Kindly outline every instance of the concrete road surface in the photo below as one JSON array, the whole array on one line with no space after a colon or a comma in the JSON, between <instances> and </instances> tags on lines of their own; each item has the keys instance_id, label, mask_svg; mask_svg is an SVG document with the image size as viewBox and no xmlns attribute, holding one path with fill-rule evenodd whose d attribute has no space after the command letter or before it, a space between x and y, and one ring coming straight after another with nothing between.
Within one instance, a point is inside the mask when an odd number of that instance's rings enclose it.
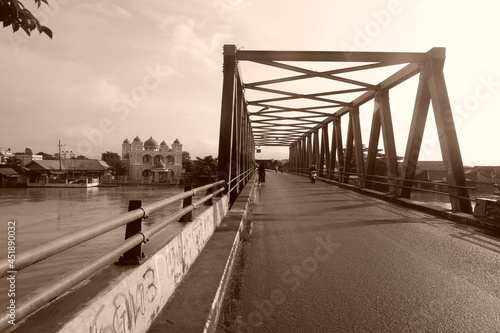
<instances>
[{"instance_id":1,"label":"concrete road surface","mask_svg":"<svg viewBox=\"0 0 500 333\"><path fill-rule=\"evenodd\" d=\"M256 189L254 201L249 216L250 224L249 233L245 238L241 263L229 294L229 301L219 332L237 332L500 332L500 240L477 229L460 225L419 212L408 210L377 199L322 183L311 184L307 178L283 173L267 172L266 183Z\"/></svg>"}]
</instances>

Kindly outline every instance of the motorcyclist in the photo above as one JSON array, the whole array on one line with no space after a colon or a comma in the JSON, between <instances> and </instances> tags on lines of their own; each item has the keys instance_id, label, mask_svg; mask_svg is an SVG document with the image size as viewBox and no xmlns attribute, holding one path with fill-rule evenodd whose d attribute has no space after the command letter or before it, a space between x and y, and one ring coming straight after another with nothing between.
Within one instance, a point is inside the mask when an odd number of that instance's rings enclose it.
<instances>
[{"instance_id":1,"label":"motorcyclist","mask_svg":"<svg viewBox=\"0 0 500 333\"><path fill-rule=\"evenodd\" d=\"M317 169L315 164L313 161L313 163L309 169L310 173L310 179L312 182L312 173L313 171L317 171Z\"/></svg>"}]
</instances>

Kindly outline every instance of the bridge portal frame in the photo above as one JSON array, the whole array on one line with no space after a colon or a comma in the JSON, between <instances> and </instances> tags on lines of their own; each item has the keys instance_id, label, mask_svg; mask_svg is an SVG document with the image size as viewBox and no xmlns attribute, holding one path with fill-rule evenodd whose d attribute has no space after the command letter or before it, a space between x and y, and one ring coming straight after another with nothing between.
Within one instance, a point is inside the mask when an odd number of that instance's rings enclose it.
<instances>
[{"instance_id":1,"label":"bridge portal frame","mask_svg":"<svg viewBox=\"0 0 500 333\"><path fill-rule=\"evenodd\" d=\"M313 161L320 164L321 174L331 179L335 173L340 182L349 183L352 155L356 157L356 170L359 186L370 190L376 182L375 166L380 136L383 140L387 172L386 177L390 192L394 197L410 198L429 108L432 103L443 161L446 169L448 190L453 211L468 213L472 211L464 169L443 71L445 58L445 48L433 48L425 53L402 52L281 51L265 51L237 50L236 45L224 45L224 75L219 148L219 179L229 180L242 172L245 168L253 167L255 146L289 146L290 171L297 172L306 171ZM420 77L405 152L401 168L398 163L389 96L391 89L419 73ZM329 79L356 85L353 89L304 94L262 87L266 85L287 82L315 77ZM243 82L238 63L244 61L296 72L301 75L248 83ZM342 77L338 74L372 69L396 64L407 64L398 71L375 85ZM372 99L374 104L366 162L364 156L359 113L359 107ZM326 71L315 71L290 64L290 62L359 62L365 64ZM293 100L299 98L329 103L338 110L332 113L322 113L329 106L300 107L294 108L275 105L276 101ZM280 132L278 122L286 118L277 114L292 110L309 114L295 118L287 133ZM283 95L277 98L248 101L245 96L245 89ZM356 92L362 93L350 102L330 99L326 96ZM345 114L349 117L345 150L342 137L342 118ZM240 142L235 141L234 132L238 131L236 121L244 123L245 133ZM252 105L263 109L252 113L247 108ZM264 118L252 120L251 116Z\"/></svg>"}]
</instances>

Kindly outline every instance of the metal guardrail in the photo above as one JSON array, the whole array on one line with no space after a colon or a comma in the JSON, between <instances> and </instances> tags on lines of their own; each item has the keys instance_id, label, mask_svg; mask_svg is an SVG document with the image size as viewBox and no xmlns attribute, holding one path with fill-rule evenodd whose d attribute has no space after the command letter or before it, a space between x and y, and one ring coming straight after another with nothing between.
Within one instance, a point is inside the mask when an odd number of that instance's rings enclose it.
<instances>
[{"instance_id":1,"label":"metal guardrail","mask_svg":"<svg viewBox=\"0 0 500 333\"><path fill-rule=\"evenodd\" d=\"M245 171L239 175L228 181L228 185L229 187L231 183L236 182L235 185L234 185L228 189L228 193L233 192L236 188L241 183L246 179L246 177L251 175L255 170L256 169L252 168Z\"/></svg>"},{"instance_id":2,"label":"metal guardrail","mask_svg":"<svg viewBox=\"0 0 500 333\"><path fill-rule=\"evenodd\" d=\"M439 191L412 186L416 184L423 184L435 186L439 185L470 190L476 189L473 187L456 185L445 183L438 183L430 181L420 180L413 180L377 175L359 174L355 172L348 172L336 170L335 171L325 170L318 170L318 175L322 174L326 174L326 177L318 177L320 180L321 178L336 181L340 183L346 183L345 178L349 184L353 180L367 183L366 182L388 186L409 189L422 192L438 194L461 199L467 200L472 202L476 199L450 194L449 192ZM309 174L309 169L305 168L300 168L295 172L301 174ZM349 176L357 176L357 179L350 178ZM411 186L403 185L410 182ZM364 187L358 185L359 189Z\"/></svg>"},{"instance_id":3,"label":"metal guardrail","mask_svg":"<svg viewBox=\"0 0 500 333\"><path fill-rule=\"evenodd\" d=\"M16 272L47 258L124 225L127 226L125 241L101 256L92 259L83 264L78 268L57 279L57 283L50 282L16 301L16 321L18 322L87 278L101 270L120 257L125 259L120 264L138 264L141 260L126 260L137 255L142 256L141 245L157 234L167 226L190 214L195 209L207 202L211 205L211 199L224 191L225 187L217 188L225 184L224 179L214 183L192 189L149 205L140 207L130 210L133 205L129 204L130 211L110 220L99 222L75 233L69 233L50 242L19 254L16 258ZM182 208L160 222L143 231L139 230L142 220L156 211L184 199ZM6 276L9 272L7 263L3 261L0 265L0 277ZM0 318L0 330L9 327L7 313ZM194 202L185 200L205 190L207 195ZM138 232L132 233L133 229L138 229Z\"/></svg>"}]
</instances>

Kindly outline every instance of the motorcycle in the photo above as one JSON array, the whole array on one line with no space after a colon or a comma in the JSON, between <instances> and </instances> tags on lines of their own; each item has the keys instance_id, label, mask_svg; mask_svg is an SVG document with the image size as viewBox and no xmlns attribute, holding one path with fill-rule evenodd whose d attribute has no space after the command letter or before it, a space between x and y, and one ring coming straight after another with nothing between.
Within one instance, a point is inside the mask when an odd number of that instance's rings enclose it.
<instances>
[{"instance_id":1,"label":"motorcycle","mask_svg":"<svg viewBox=\"0 0 500 333\"><path fill-rule=\"evenodd\" d=\"M312 183L316 183L317 175L317 171L311 171L310 178L310 179Z\"/></svg>"}]
</instances>

